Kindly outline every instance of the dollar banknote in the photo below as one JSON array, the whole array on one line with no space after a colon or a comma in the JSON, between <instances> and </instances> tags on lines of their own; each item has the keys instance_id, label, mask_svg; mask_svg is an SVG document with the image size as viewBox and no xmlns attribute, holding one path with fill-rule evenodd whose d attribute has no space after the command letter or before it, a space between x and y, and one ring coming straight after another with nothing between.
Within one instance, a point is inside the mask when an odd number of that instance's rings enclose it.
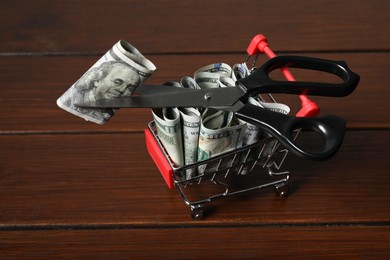
<instances>
[{"instance_id":1,"label":"dollar banknote","mask_svg":"<svg viewBox=\"0 0 390 260\"><path fill-rule=\"evenodd\" d=\"M179 82L175 81L166 81L168 82L164 82L163 85L168 86L174 87L181 88L181 84Z\"/></svg>"},{"instance_id":2,"label":"dollar banknote","mask_svg":"<svg viewBox=\"0 0 390 260\"><path fill-rule=\"evenodd\" d=\"M220 75L228 76L230 77L232 73L232 69L231 69L230 65L229 65L225 63L212 63L214 64L207 65L196 70L194 74L195 75L200 72L205 72L216 73Z\"/></svg>"},{"instance_id":3,"label":"dollar banknote","mask_svg":"<svg viewBox=\"0 0 390 260\"><path fill-rule=\"evenodd\" d=\"M252 149L250 154L245 155L241 158L243 165L240 170L239 174L244 175L248 173L252 170L254 165L252 162L260 157L265 158L272 153L272 151L276 144L275 141L270 141ZM246 125L245 134L243 142L243 146L253 144L262 140L266 140L271 137L268 133L260 129L259 127L252 124L244 121L240 119L240 123L244 124ZM285 114L287 114L290 112L290 108L285 104L269 102L265 102L261 100L261 96L255 96L248 99L248 103L262 108L267 109ZM234 77L238 80L244 78L248 76L253 72L255 68L249 69L246 63L242 63L236 64L232 66Z\"/></svg>"},{"instance_id":4,"label":"dollar banknote","mask_svg":"<svg viewBox=\"0 0 390 260\"><path fill-rule=\"evenodd\" d=\"M203 114L200 129L198 149L198 161L205 160L222 153L230 151L241 147L245 133L245 125L238 122L235 118L233 113L219 110L207 109ZM207 170L211 171L215 170L216 165L203 165L198 167L199 173L204 173L207 166Z\"/></svg>"},{"instance_id":5,"label":"dollar banknote","mask_svg":"<svg viewBox=\"0 0 390 260\"><path fill-rule=\"evenodd\" d=\"M221 76L219 79L220 83L220 88L231 87L235 87L236 85L236 81L230 77Z\"/></svg>"},{"instance_id":6,"label":"dollar banknote","mask_svg":"<svg viewBox=\"0 0 390 260\"><path fill-rule=\"evenodd\" d=\"M162 143L165 149L175 166L176 167L180 167L184 165L183 147L182 136L182 129L179 110L176 108L158 108L156 109L152 109L153 118L156 124L157 132L158 136Z\"/></svg>"},{"instance_id":7,"label":"dollar banknote","mask_svg":"<svg viewBox=\"0 0 390 260\"><path fill-rule=\"evenodd\" d=\"M200 87L193 78L188 76L183 76L185 77L182 77L180 81L181 87L185 88L196 89L200 89Z\"/></svg>"},{"instance_id":8,"label":"dollar banknote","mask_svg":"<svg viewBox=\"0 0 390 260\"><path fill-rule=\"evenodd\" d=\"M232 77L234 80L238 80L246 77L250 75L251 72L247 66L247 64L245 63L237 63L239 64L234 64L232 68Z\"/></svg>"},{"instance_id":9,"label":"dollar banknote","mask_svg":"<svg viewBox=\"0 0 390 260\"><path fill-rule=\"evenodd\" d=\"M276 112L287 114L290 112L290 107L284 104L280 103L267 102L261 101L256 98L251 97L248 99L248 103L266 109ZM240 122L243 123L247 125L246 132L244 140L243 145L247 145L252 144L258 141L262 131L261 130L260 128L248 122L246 122L240 119Z\"/></svg>"},{"instance_id":10,"label":"dollar banknote","mask_svg":"<svg viewBox=\"0 0 390 260\"><path fill-rule=\"evenodd\" d=\"M197 154L199 130L201 115L198 108L181 108L174 108L152 109L152 114L157 126L157 133L165 149L171 158L177 168L178 167L194 163L197 161ZM181 88L185 88L200 89L194 79L188 76L185 76L181 78L180 82L174 81L165 82L163 85ZM189 179L194 176L196 169L191 168L186 170L186 174L185 178Z\"/></svg>"},{"instance_id":11,"label":"dollar banknote","mask_svg":"<svg viewBox=\"0 0 390 260\"><path fill-rule=\"evenodd\" d=\"M193 108L179 108L181 116L182 122L183 144L184 148L184 157L185 165L188 165L197 162L198 145L200 125L201 117L200 113L197 109ZM192 168L186 170L186 179L192 178L195 174L196 169Z\"/></svg>"},{"instance_id":12,"label":"dollar banknote","mask_svg":"<svg viewBox=\"0 0 390 260\"><path fill-rule=\"evenodd\" d=\"M116 111L115 109L84 108L73 105L79 103L93 101L100 99L108 99L132 95L136 88L151 75L156 69L155 65L141 54L135 47L126 41L120 40L103 56L76 82L57 100L57 105L61 108L88 121L100 124L104 124L113 116Z\"/></svg>"},{"instance_id":13,"label":"dollar banknote","mask_svg":"<svg viewBox=\"0 0 390 260\"><path fill-rule=\"evenodd\" d=\"M243 146L249 145L271 137L271 135L258 127L250 123L243 120L239 119L240 123L246 125L245 134L243 142ZM285 114L289 114L290 110L289 106L281 103L277 103L265 102L253 97L248 98L248 103L266 109ZM264 144L264 146L260 146L256 149L247 157L241 159L249 161L254 159L257 157L262 157L267 156L271 154L276 144L276 141L272 141ZM243 175L247 174L252 168L252 166L244 166L239 174Z\"/></svg>"},{"instance_id":14,"label":"dollar banknote","mask_svg":"<svg viewBox=\"0 0 390 260\"><path fill-rule=\"evenodd\" d=\"M231 77L232 75L232 69L228 64L224 63L215 63L202 67L195 71L194 76L195 81L199 85L201 89L214 88L219 88L221 83L220 77Z\"/></svg>"}]
</instances>

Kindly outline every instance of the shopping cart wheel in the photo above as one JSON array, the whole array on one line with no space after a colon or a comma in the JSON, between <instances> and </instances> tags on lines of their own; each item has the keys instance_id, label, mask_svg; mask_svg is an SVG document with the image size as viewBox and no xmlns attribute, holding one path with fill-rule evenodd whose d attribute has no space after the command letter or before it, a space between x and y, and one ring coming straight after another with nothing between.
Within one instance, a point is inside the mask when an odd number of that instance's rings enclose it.
<instances>
[{"instance_id":1,"label":"shopping cart wheel","mask_svg":"<svg viewBox=\"0 0 390 260\"><path fill-rule=\"evenodd\" d=\"M287 183L279 183L281 184L276 184L275 187L276 192L278 196L283 197L287 196L288 195L288 191L289 189Z\"/></svg>"},{"instance_id":2,"label":"shopping cart wheel","mask_svg":"<svg viewBox=\"0 0 390 260\"><path fill-rule=\"evenodd\" d=\"M203 213L204 213L203 209L199 206L197 207L191 207L191 214L190 214L192 219L197 220L202 219L204 215Z\"/></svg>"}]
</instances>

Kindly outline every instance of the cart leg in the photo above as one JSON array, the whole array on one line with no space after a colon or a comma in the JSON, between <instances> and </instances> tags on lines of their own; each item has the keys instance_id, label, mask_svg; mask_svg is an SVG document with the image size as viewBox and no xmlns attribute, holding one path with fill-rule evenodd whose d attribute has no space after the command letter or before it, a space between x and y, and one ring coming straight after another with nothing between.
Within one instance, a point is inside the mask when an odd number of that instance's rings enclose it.
<instances>
[{"instance_id":1,"label":"cart leg","mask_svg":"<svg viewBox=\"0 0 390 260\"><path fill-rule=\"evenodd\" d=\"M289 190L287 182L282 182L284 183L276 184L275 186L275 190L278 196L283 197L287 196L288 194L288 190Z\"/></svg>"},{"instance_id":2,"label":"cart leg","mask_svg":"<svg viewBox=\"0 0 390 260\"><path fill-rule=\"evenodd\" d=\"M194 206L193 204L191 207L191 214L190 214L192 218L192 219L197 220L199 220L203 218L204 214L204 212L202 206L198 205Z\"/></svg>"}]
</instances>

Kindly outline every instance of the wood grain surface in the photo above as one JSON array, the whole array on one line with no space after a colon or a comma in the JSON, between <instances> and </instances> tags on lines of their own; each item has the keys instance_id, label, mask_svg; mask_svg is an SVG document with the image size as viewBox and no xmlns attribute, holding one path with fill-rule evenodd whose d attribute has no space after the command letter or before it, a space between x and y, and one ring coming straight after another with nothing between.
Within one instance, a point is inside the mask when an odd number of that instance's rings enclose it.
<instances>
[{"instance_id":1,"label":"wood grain surface","mask_svg":"<svg viewBox=\"0 0 390 260\"><path fill-rule=\"evenodd\" d=\"M276 50L309 51L324 50L331 51L372 50L377 51L388 50L390 42L388 35L389 13L390 3L382 0L367 0L361 1L345 0L341 2L321 0L317 1L303 0L298 3L291 0L275 0L271 2L252 0L240 1L184 1L170 0L140 1L118 0L111 2L100 0L69 1L21 0L3 0L0 13L4 21L0 26L3 38L8 40L0 43L0 49L5 52L35 52L39 53L54 52L93 53L106 51L108 46L113 45L112 40L128 39L144 53L162 53L243 52L242 40L248 41L258 33L266 34Z\"/></svg>"},{"instance_id":2,"label":"wood grain surface","mask_svg":"<svg viewBox=\"0 0 390 260\"><path fill-rule=\"evenodd\" d=\"M67 259L71 258L114 259L157 258L178 259L307 258L387 259L390 255L390 223L389 132L390 128L388 72L390 65L390 2L382 0L358 1L347 0L341 1L251 1L182 1L86 0L82 1L2 0L0 6L0 259ZM175 189L169 190L146 149L143 131L152 118L150 109L122 109L104 126L87 122L58 108L55 100L121 38L130 42L156 64L157 70L147 83L158 84L193 74L199 67L217 62L224 62L231 65L247 60L246 49L252 37L260 33L268 37L270 46L276 53L310 56L346 61L351 69L360 75L361 80L355 92L346 98L311 97L321 108L321 115L335 114L347 119L347 129L343 144L335 157L325 161L310 161L289 154L281 169L290 171L289 196L279 198L271 188L213 202L206 206L204 219L197 221L190 219L190 210ZM260 167L250 175L232 180L242 185L264 181L266 173ZM289 104L294 114L300 107L299 98L291 95L276 95L277 100ZM297 72L296 79L318 80L318 75ZM199 185L190 188L201 195L208 191ZM265 62L267 58L263 54L257 63Z\"/></svg>"}]
</instances>

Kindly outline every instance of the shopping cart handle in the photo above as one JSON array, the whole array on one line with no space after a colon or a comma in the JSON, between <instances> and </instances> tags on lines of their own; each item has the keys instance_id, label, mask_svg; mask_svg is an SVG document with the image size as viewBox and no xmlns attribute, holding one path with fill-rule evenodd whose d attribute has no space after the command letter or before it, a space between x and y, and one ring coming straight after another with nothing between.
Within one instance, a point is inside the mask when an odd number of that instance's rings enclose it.
<instances>
[{"instance_id":1,"label":"shopping cart handle","mask_svg":"<svg viewBox=\"0 0 390 260\"><path fill-rule=\"evenodd\" d=\"M317 160L324 160L333 156L338 150L342 143L345 131L346 121L338 116L330 115L323 117L310 118L290 116L264 109L253 105L247 104L236 113L237 117L242 119L247 122L257 126L268 132L278 140L289 150L300 157ZM299 129L317 132L322 137L324 144L318 149L309 148L303 147L294 140L294 131Z\"/></svg>"}]
</instances>

